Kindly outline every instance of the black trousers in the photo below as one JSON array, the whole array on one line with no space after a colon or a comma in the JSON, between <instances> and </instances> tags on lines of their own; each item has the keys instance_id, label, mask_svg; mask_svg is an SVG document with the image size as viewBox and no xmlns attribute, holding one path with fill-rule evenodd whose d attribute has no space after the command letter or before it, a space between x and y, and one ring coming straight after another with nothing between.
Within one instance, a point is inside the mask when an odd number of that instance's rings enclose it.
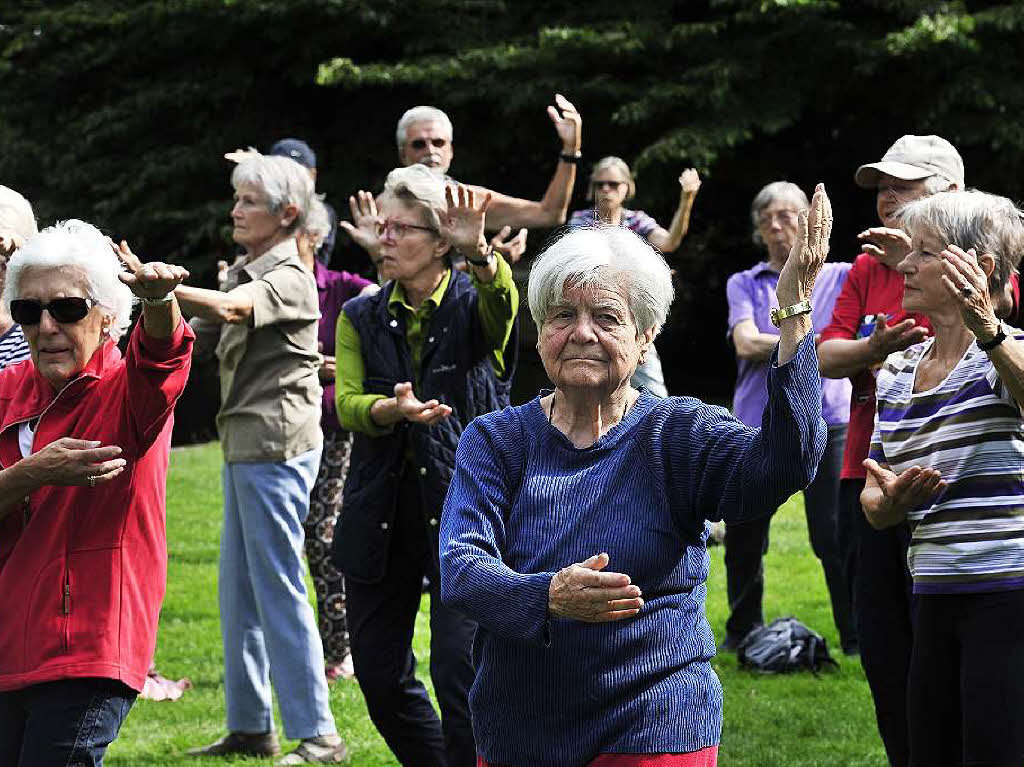
<instances>
[{"instance_id":1,"label":"black trousers","mask_svg":"<svg viewBox=\"0 0 1024 767\"><path fill-rule=\"evenodd\" d=\"M834 621L843 647L854 647L857 642L857 635L837 537L839 509L839 477L846 434L846 425L830 426L826 451L814 480L804 492L805 512L812 551L821 562L830 597ZM763 623L762 601L764 588L763 557L768 549L771 516L747 522L727 525L725 542L725 559L730 614L726 624L727 637L739 640L754 627Z\"/></svg>"},{"instance_id":2,"label":"black trousers","mask_svg":"<svg viewBox=\"0 0 1024 767\"><path fill-rule=\"evenodd\" d=\"M932 767L979 765L990 767L1020 767L1024 762L1024 589L992 593L947 595L917 595L914 619L914 642L909 679L908 702L911 766Z\"/></svg>"},{"instance_id":3,"label":"black trousers","mask_svg":"<svg viewBox=\"0 0 1024 767\"><path fill-rule=\"evenodd\" d=\"M468 705L468 692L474 678L471 650L476 624L458 613L441 605L435 552L431 552L433 537L426 523L416 480L411 475L403 476L385 576L381 583L367 584L346 579L348 624L355 672L373 722L400 763L409 767L475 767L476 753ZM425 576L430 580L430 674L441 711L440 721L423 684L415 677L416 663L411 644Z\"/></svg>"},{"instance_id":4,"label":"black trousers","mask_svg":"<svg viewBox=\"0 0 1024 767\"><path fill-rule=\"evenodd\" d=\"M912 613L912 586L906 558L910 537L909 527L905 524L879 531L869 525L860 504L860 493L864 486L863 479L851 479L840 482L840 542L848 576L852 576L852 598L860 648L860 658L872 694L878 728L892 767L906 767L910 757L907 720L907 681L913 644Z\"/></svg>"}]
</instances>

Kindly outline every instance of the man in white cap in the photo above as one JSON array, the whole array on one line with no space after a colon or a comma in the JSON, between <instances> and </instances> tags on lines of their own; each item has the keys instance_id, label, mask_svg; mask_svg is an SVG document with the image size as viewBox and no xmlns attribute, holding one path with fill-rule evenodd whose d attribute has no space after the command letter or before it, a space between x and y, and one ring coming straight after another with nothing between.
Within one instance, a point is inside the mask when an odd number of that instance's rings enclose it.
<instances>
[{"instance_id":1,"label":"man in white cap","mask_svg":"<svg viewBox=\"0 0 1024 767\"><path fill-rule=\"evenodd\" d=\"M888 149L881 161L860 166L854 177L859 187L876 190L876 210L882 225L859 233L863 252L858 256L836 301L831 324L822 333L818 353L821 374L833 378L850 377L853 388L849 426L841 476L838 529L840 549L852 595L861 659L874 701L878 727L892 766L909 764L906 710L906 683L912 644L910 578L906 562L910 531L906 524L878 532L865 519L859 501L866 477L862 462L867 457L875 410L875 373L889 354L921 341L932 332L925 316L903 311L903 276L895 267L912 250L910 237L899 228L898 212L906 203L940 192L964 189L964 164L957 150L942 137L905 135Z\"/></svg>"}]
</instances>

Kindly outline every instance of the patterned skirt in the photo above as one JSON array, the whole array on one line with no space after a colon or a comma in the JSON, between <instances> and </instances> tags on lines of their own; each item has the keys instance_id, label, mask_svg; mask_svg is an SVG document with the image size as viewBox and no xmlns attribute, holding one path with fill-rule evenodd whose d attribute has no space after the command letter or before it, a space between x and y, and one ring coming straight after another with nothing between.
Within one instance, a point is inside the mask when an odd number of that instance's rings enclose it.
<instances>
[{"instance_id":1,"label":"patterned skirt","mask_svg":"<svg viewBox=\"0 0 1024 767\"><path fill-rule=\"evenodd\" d=\"M343 576L332 563L330 555L335 525L342 506L342 490L349 467L352 442L351 434L342 430L324 433L324 444L319 472L311 494L309 513L305 521L305 551L316 594L318 622L326 664L339 664L351 652L347 627L345 590Z\"/></svg>"}]
</instances>

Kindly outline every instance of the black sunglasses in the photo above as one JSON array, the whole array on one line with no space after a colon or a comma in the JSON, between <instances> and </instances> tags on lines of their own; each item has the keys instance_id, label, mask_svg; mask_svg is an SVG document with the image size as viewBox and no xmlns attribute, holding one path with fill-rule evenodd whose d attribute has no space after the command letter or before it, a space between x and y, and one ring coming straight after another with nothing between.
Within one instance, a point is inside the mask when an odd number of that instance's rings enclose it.
<instances>
[{"instance_id":1,"label":"black sunglasses","mask_svg":"<svg viewBox=\"0 0 1024 767\"><path fill-rule=\"evenodd\" d=\"M59 323L77 323L87 316L91 309L96 303L93 299L81 297L67 297L55 299L45 304L37 300L31 299L20 299L12 300L10 304L11 317L20 325L35 325L40 322L43 310L48 311L53 319Z\"/></svg>"},{"instance_id":2,"label":"black sunglasses","mask_svg":"<svg viewBox=\"0 0 1024 767\"><path fill-rule=\"evenodd\" d=\"M427 140L422 138L417 138L410 142L411 147L416 150L421 150L427 147ZM446 139L442 138L435 138L430 140L430 143L436 148L442 148L448 143Z\"/></svg>"},{"instance_id":3,"label":"black sunglasses","mask_svg":"<svg viewBox=\"0 0 1024 767\"><path fill-rule=\"evenodd\" d=\"M624 181L606 180L596 180L591 183L594 188L602 188L606 186L616 189L620 186L628 183Z\"/></svg>"}]
</instances>

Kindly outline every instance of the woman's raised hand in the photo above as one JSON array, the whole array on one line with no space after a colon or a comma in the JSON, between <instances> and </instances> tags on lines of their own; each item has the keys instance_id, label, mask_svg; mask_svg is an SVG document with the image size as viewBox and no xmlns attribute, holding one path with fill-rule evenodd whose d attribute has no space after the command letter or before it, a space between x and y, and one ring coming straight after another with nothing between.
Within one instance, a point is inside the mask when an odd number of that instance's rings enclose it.
<instances>
[{"instance_id":1,"label":"woman's raised hand","mask_svg":"<svg viewBox=\"0 0 1024 767\"><path fill-rule=\"evenodd\" d=\"M987 275L979 264L974 249L967 251L953 244L941 252L944 272L941 279L954 305L958 307L968 329L978 338L986 342L999 333L999 323L994 303L990 294Z\"/></svg>"},{"instance_id":2,"label":"woman's raised hand","mask_svg":"<svg viewBox=\"0 0 1024 767\"><path fill-rule=\"evenodd\" d=\"M681 195L688 197L692 197L696 195L701 185L701 180L697 171L693 168L686 168L679 177L679 181L681 188Z\"/></svg>"},{"instance_id":3,"label":"woman's raised hand","mask_svg":"<svg viewBox=\"0 0 1024 767\"><path fill-rule=\"evenodd\" d=\"M495 251L499 252L511 264L516 263L522 256L526 249L528 231L522 227L514 237L510 237L511 227L507 225L491 238L491 245Z\"/></svg>"},{"instance_id":4,"label":"woman's raised hand","mask_svg":"<svg viewBox=\"0 0 1024 767\"><path fill-rule=\"evenodd\" d=\"M452 412L452 408L434 399L422 403L414 394L412 384L408 382L395 384L394 393L398 410L404 419L411 422L429 426L437 423L447 418Z\"/></svg>"},{"instance_id":5,"label":"woman's raised hand","mask_svg":"<svg viewBox=\"0 0 1024 767\"><path fill-rule=\"evenodd\" d=\"M602 571L609 565L609 554L601 553L584 561L564 568L554 575L549 586L549 602L548 613L551 617L572 619L587 622L606 622L619 620L635 616L644 605L639 587L631 583L630 576L620 573Z\"/></svg>"},{"instance_id":6,"label":"woman's raised hand","mask_svg":"<svg viewBox=\"0 0 1024 767\"><path fill-rule=\"evenodd\" d=\"M581 131L582 119L573 104L560 94L555 94L555 104L547 106L547 111L555 127L557 134L562 142L562 151L566 154L574 154L580 152L581 142Z\"/></svg>"},{"instance_id":7,"label":"woman's raised hand","mask_svg":"<svg viewBox=\"0 0 1024 767\"><path fill-rule=\"evenodd\" d=\"M466 257L475 258L480 254L486 254L490 247L484 235L486 212L491 200L491 195L488 191L478 203L478 196L473 188L458 184L454 193L451 185L446 185L445 194L448 210L441 220L441 234Z\"/></svg>"},{"instance_id":8,"label":"woman's raised hand","mask_svg":"<svg viewBox=\"0 0 1024 767\"><path fill-rule=\"evenodd\" d=\"M862 243L862 250L878 260L891 267L895 267L912 249L912 244L909 236L901 229L889 227L872 227L856 235Z\"/></svg>"},{"instance_id":9,"label":"woman's raised hand","mask_svg":"<svg viewBox=\"0 0 1024 767\"><path fill-rule=\"evenodd\" d=\"M814 283L828 255L833 218L831 205L823 184L819 183L815 189L809 210L800 212L798 220L798 236L780 275L777 290L779 306L786 307L810 298Z\"/></svg>"},{"instance_id":10,"label":"woman's raised hand","mask_svg":"<svg viewBox=\"0 0 1024 767\"><path fill-rule=\"evenodd\" d=\"M158 299L168 295L189 276L188 270L176 265L159 262L143 263L131 250L123 239L118 246L111 241L111 247L128 271L119 273L119 278L140 298Z\"/></svg>"},{"instance_id":11,"label":"woman's raised hand","mask_svg":"<svg viewBox=\"0 0 1024 767\"><path fill-rule=\"evenodd\" d=\"M372 254L376 252L378 245L377 225L379 218L374 197L370 192L359 190L356 195L350 196L349 203L352 222L341 220L338 225L362 248Z\"/></svg>"}]
</instances>

